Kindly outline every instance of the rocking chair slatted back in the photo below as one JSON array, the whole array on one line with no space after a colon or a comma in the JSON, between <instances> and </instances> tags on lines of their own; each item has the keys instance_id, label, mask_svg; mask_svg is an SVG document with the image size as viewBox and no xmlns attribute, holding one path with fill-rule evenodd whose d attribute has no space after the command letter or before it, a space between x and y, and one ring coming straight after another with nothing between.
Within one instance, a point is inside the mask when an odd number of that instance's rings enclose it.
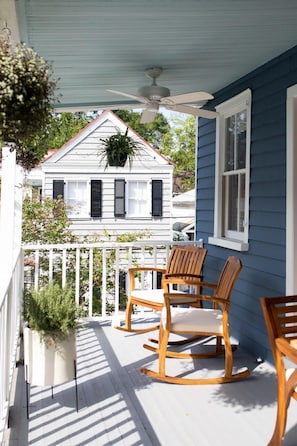
<instances>
[{"instance_id":1,"label":"rocking chair slatted back","mask_svg":"<svg viewBox=\"0 0 297 446\"><path fill-rule=\"evenodd\" d=\"M231 294L235 283L242 268L241 262L239 258L233 256L229 256L227 260L221 273L218 281L217 286L214 292L214 296L222 299L226 302L230 300Z\"/></svg>"},{"instance_id":2,"label":"rocking chair slatted back","mask_svg":"<svg viewBox=\"0 0 297 446\"><path fill-rule=\"evenodd\" d=\"M164 304L164 292L169 292L170 286L175 284L180 285L193 286L196 290L196 295L200 295L200 285L202 268L207 252L205 248L189 245L182 246L173 246L165 269L154 267L138 267L129 269L129 292L125 318L125 325L115 327L121 330L132 332L145 332L158 329L159 325L141 329L136 329L132 328L132 321L133 305L149 308L156 311L161 311ZM136 288L135 276L147 271L150 272L157 272L162 273L162 289L140 289ZM191 301L195 306L200 304L195 296Z\"/></svg>"}]
</instances>

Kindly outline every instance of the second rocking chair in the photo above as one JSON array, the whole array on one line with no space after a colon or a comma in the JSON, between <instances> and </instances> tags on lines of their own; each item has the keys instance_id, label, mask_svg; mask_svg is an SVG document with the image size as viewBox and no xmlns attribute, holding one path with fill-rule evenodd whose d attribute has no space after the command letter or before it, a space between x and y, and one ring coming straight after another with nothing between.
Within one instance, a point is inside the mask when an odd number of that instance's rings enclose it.
<instances>
[{"instance_id":1,"label":"second rocking chair","mask_svg":"<svg viewBox=\"0 0 297 446\"><path fill-rule=\"evenodd\" d=\"M233 373L233 360L232 347L229 332L229 318L230 298L233 287L238 276L242 268L241 262L238 258L231 256L227 260L222 270L217 284L213 284L202 282L201 287L210 287L214 289L213 296L203 294L198 297L203 301L208 301L213 303L212 308L193 308L192 306L185 308L175 305L183 303L184 296L173 293L165 293L165 307L163 308L161 322L159 332L159 343L158 348L145 344L144 347L158 354L158 371L154 371L147 368L142 368L141 371L145 374L157 379L171 383L182 384L213 384L229 382L250 376L247 368L237 373ZM211 358L220 355L225 355L225 368L223 376L202 378L186 378L183 376L171 376L166 373L166 358L192 359L201 358ZM216 338L216 344L213 351L209 352L195 353L184 353L169 349L169 338L172 334L184 336L204 336Z\"/></svg>"}]
</instances>

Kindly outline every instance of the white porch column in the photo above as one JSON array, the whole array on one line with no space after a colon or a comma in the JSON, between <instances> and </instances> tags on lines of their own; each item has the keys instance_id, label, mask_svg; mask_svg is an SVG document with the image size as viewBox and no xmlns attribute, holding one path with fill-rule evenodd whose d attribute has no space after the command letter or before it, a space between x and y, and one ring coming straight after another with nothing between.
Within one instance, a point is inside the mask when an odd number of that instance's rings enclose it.
<instances>
[{"instance_id":1,"label":"white porch column","mask_svg":"<svg viewBox=\"0 0 297 446\"><path fill-rule=\"evenodd\" d=\"M10 151L10 147L6 146L2 148L2 168L1 191L0 233L0 284L0 290L4 292L8 284L8 281L11 276L13 265L21 245L22 200L22 171L20 167L16 165L16 151Z\"/></svg>"}]
</instances>

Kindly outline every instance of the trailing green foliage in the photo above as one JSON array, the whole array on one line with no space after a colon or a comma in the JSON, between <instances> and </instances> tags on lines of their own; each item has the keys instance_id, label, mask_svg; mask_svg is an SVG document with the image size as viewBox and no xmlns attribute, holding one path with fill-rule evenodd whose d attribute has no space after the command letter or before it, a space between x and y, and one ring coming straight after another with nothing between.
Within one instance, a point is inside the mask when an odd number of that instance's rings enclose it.
<instances>
[{"instance_id":1,"label":"trailing green foliage","mask_svg":"<svg viewBox=\"0 0 297 446\"><path fill-rule=\"evenodd\" d=\"M57 80L51 80L52 71L51 67L47 61L41 57L31 48L22 43L15 43L7 39L0 39L0 141L2 146L6 142L16 149L17 163L28 169L33 167L44 157L47 149L39 145L51 117Z\"/></svg>"},{"instance_id":2,"label":"trailing green foliage","mask_svg":"<svg viewBox=\"0 0 297 446\"><path fill-rule=\"evenodd\" d=\"M78 318L81 314L81 309L76 305L73 290L69 287L62 288L58 283L54 281L37 290L33 288L25 292L24 299L24 319L30 328L39 332L42 338L50 337L55 343L68 337L78 326Z\"/></svg>"},{"instance_id":3,"label":"trailing green foliage","mask_svg":"<svg viewBox=\"0 0 297 446\"><path fill-rule=\"evenodd\" d=\"M115 166L124 167L128 159L130 169L131 168L133 160L138 153L142 145L142 144L134 139L128 135L128 129L127 127L125 134L117 133L112 135L107 138L100 138L100 145L99 150L100 162L105 160L105 169L109 166Z\"/></svg>"}]
</instances>

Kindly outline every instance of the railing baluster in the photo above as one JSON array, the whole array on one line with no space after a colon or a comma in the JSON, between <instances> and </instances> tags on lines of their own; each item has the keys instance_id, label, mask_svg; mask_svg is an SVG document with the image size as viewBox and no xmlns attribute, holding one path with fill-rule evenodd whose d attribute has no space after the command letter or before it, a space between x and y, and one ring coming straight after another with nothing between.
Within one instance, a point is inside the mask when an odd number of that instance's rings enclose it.
<instances>
[{"instance_id":1,"label":"railing baluster","mask_svg":"<svg viewBox=\"0 0 297 446\"><path fill-rule=\"evenodd\" d=\"M53 249L50 249L49 252L49 281L52 281L53 279Z\"/></svg>"},{"instance_id":2,"label":"railing baluster","mask_svg":"<svg viewBox=\"0 0 297 446\"><path fill-rule=\"evenodd\" d=\"M75 300L77 304L79 304L80 296L79 290L80 284L80 247L76 248L76 260L75 265L76 263L75 278Z\"/></svg>"},{"instance_id":3,"label":"railing baluster","mask_svg":"<svg viewBox=\"0 0 297 446\"><path fill-rule=\"evenodd\" d=\"M34 282L34 286L35 290L37 290L39 285L39 251L40 250L36 249L35 254L35 267Z\"/></svg>"},{"instance_id":4,"label":"railing baluster","mask_svg":"<svg viewBox=\"0 0 297 446\"><path fill-rule=\"evenodd\" d=\"M65 247L62 251L62 287L65 287L67 279L67 266L66 262L67 258L66 256L67 252L66 248Z\"/></svg>"},{"instance_id":5,"label":"railing baluster","mask_svg":"<svg viewBox=\"0 0 297 446\"><path fill-rule=\"evenodd\" d=\"M93 258L94 260L93 252L93 248L90 248L89 253L89 284L88 288L89 292L89 317L91 317L93 313L92 308L93 310Z\"/></svg>"}]
</instances>

